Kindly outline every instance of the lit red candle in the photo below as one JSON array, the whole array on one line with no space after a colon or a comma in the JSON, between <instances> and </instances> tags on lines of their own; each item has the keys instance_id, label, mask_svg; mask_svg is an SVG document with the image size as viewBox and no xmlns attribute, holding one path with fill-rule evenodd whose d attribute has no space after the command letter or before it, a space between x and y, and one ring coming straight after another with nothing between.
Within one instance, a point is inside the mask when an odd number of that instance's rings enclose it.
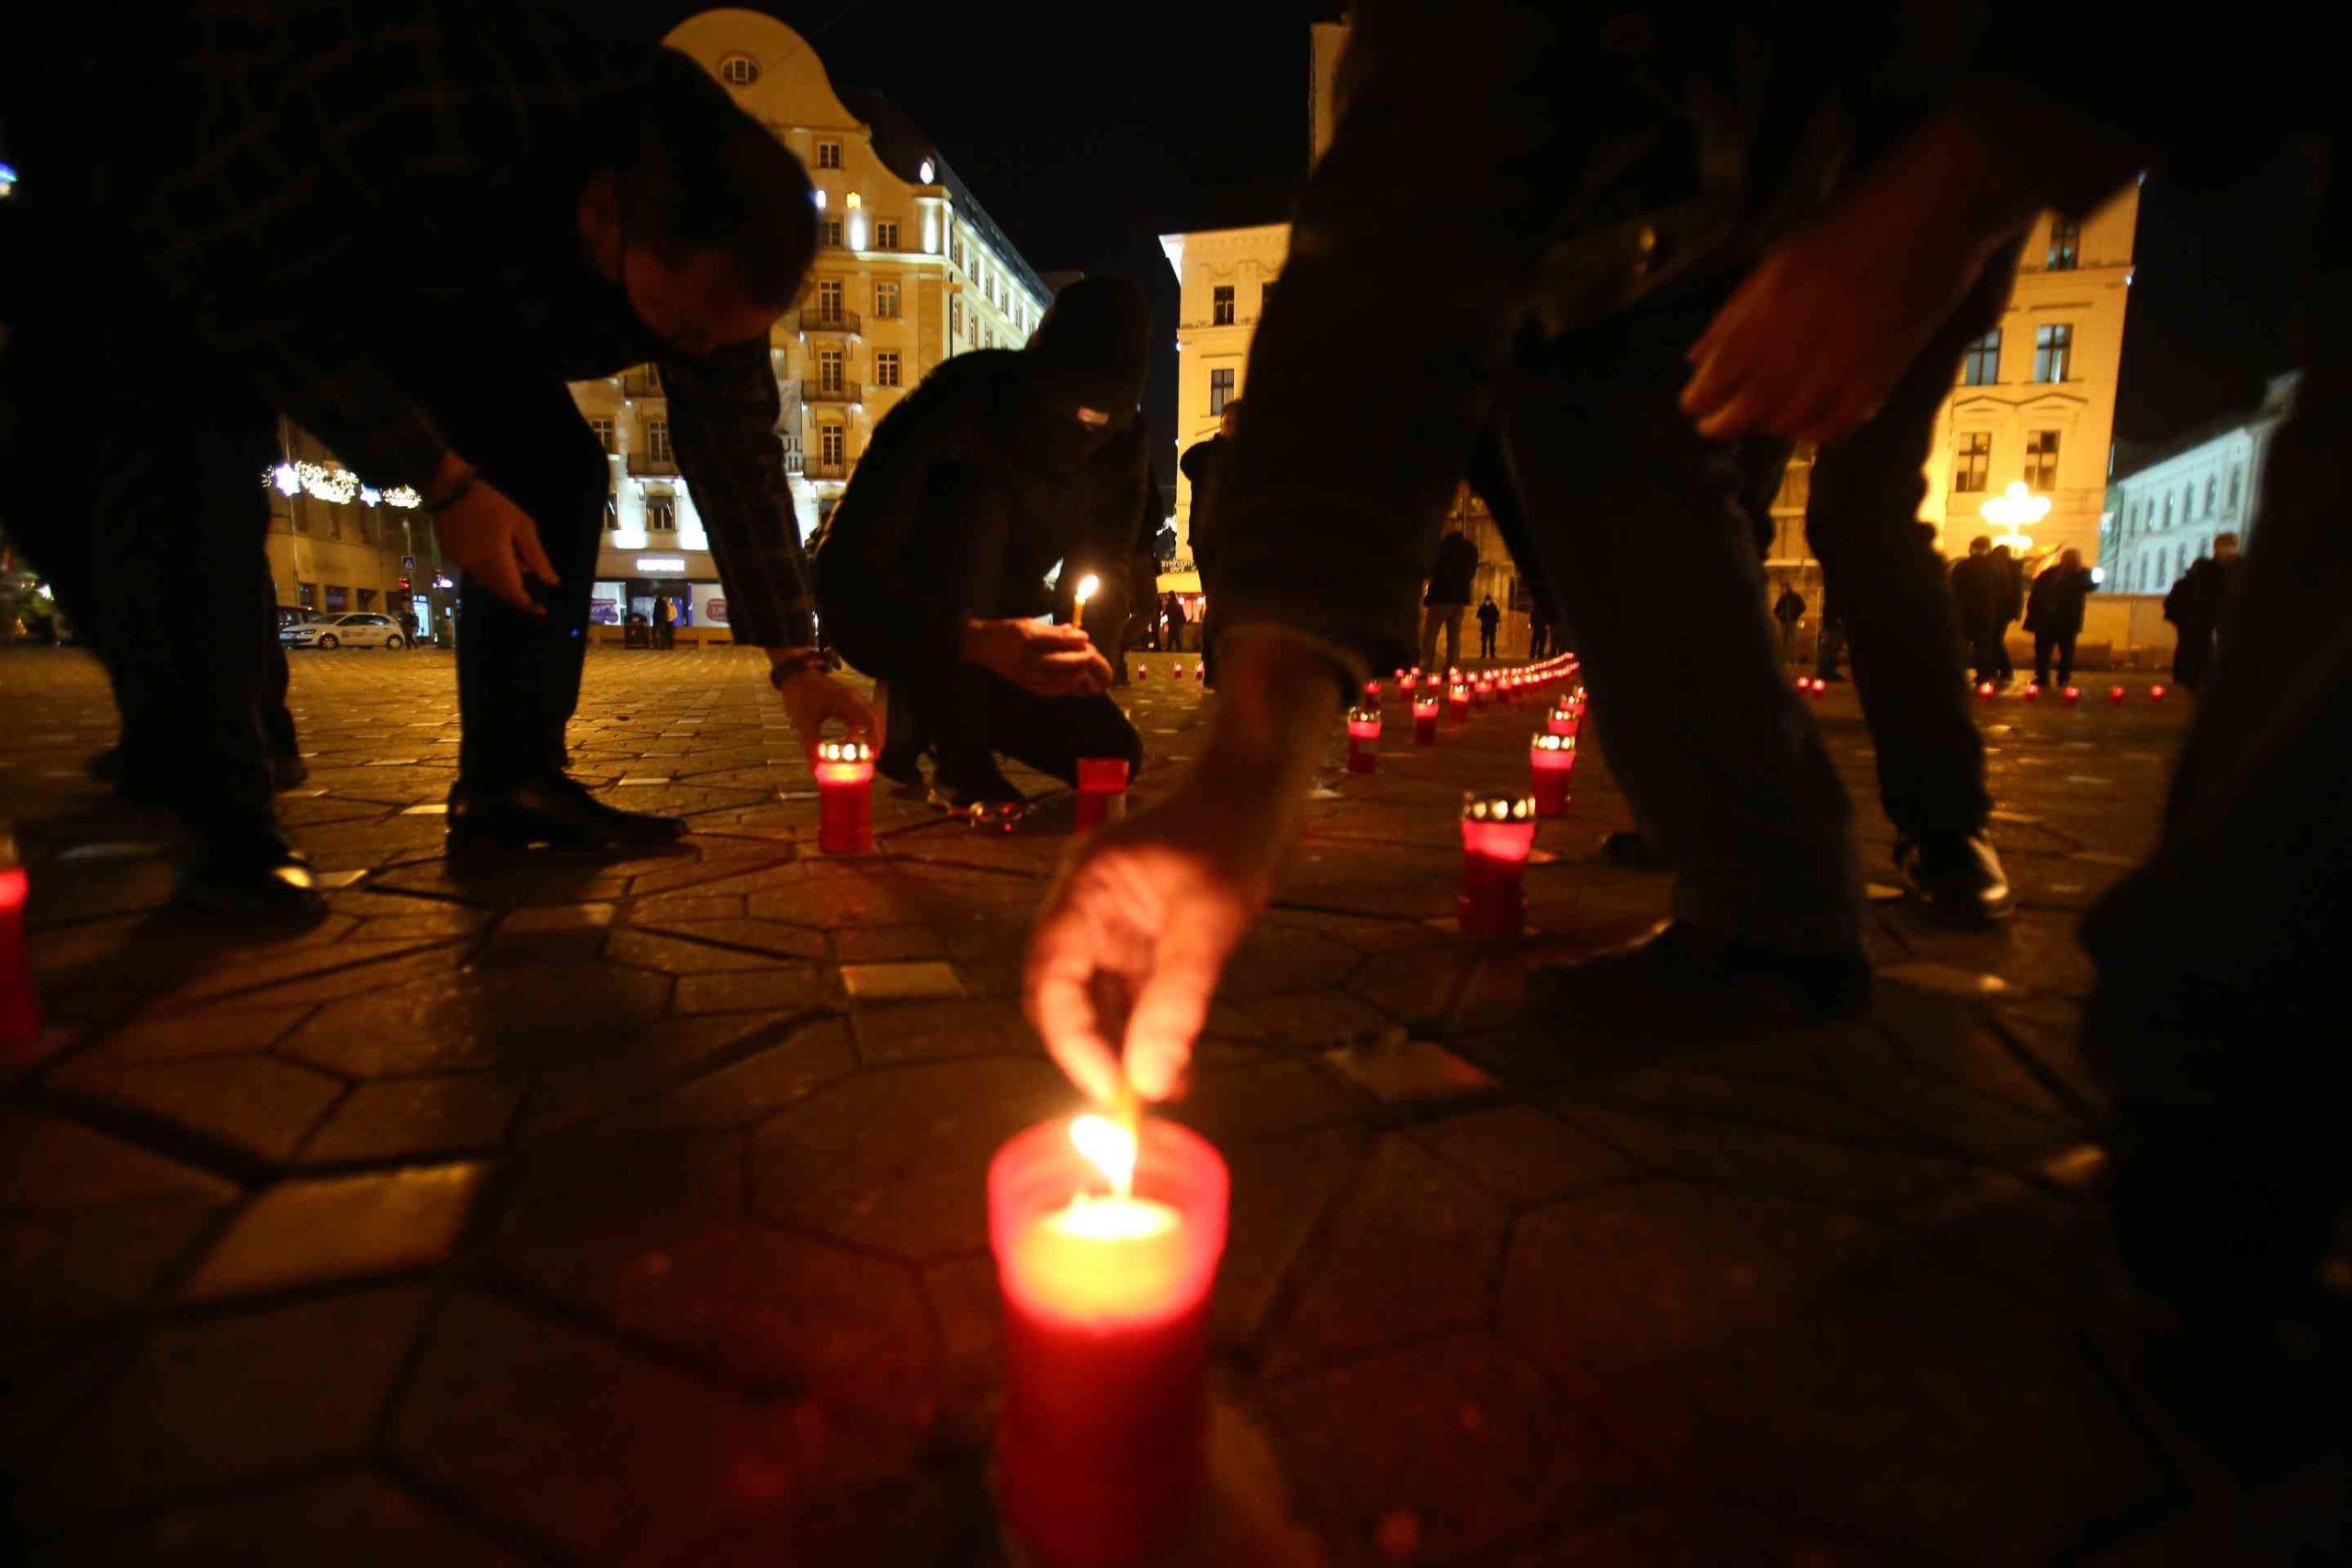
<instances>
[{"instance_id":1,"label":"lit red candle","mask_svg":"<svg viewBox=\"0 0 2352 1568\"><path fill-rule=\"evenodd\" d=\"M1193 672L1195 681L1204 681L1204 662L1196 662Z\"/></svg>"},{"instance_id":2,"label":"lit red candle","mask_svg":"<svg viewBox=\"0 0 2352 1568\"><path fill-rule=\"evenodd\" d=\"M2041 690L2037 682L2029 682L2024 690L2024 698L2029 704L2037 702Z\"/></svg>"},{"instance_id":3,"label":"lit red candle","mask_svg":"<svg viewBox=\"0 0 2352 1568\"><path fill-rule=\"evenodd\" d=\"M1415 695L1411 706L1413 724L1413 743L1418 746L1430 746L1436 741L1441 703L1439 697L1433 690Z\"/></svg>"},{"instance_id":4,"label":"lit red candle","mask_svg":"<svg viewBox=\"0 0 2352 1568\"><path fill-rule=\"evenodd\" d=\"M1083 758L1077 760L1077 828L1083 832L1109 820L1124 818L1130 771L1127 758Z\"/></svg>"},{"instance_id":5,"label":"lit red candle","mask_svg":"<svg viewBox=\"0 0 2352 1568\"><path fill-rule=\"evenodd\" d=\"M1073 1568L1136 1562L1182 1534L1200 1494L1205 1464L1207 1303L1227 1233L1228 1175L1220 1156L1200 1136L1168 1122L1147 1122L1137 1134L1105 1117L1089 1115L1032 1126L999 1149L989 1172L990 1237L1004 1306L1006 1387L996 1445L1006 1518L1041 1562Z\"/></svg>"},{"instance_id":6,"label":"lit red candle","mask_svg":"<svg viewBox=\"0 0 2352 1568\"><path fill-rule=\"evenodd\" d=\"M1400 673L1396 678L1400 690L1408 694L1412 694L1417 688L1419 682L1419 671L1412 671Z\"/></svg>"},{"instance_id":7,"label":"lit red candle","mask_svg":"<svg viewBox=\"0 0 2352 1568\"><path fill-rule=\"evenodd\" d=\"M1471 705L1474 709L1483 708L1493 698L1495 687L1492 677L1481 675L1471 685Z\"/></svg>"},{"instance_id":8,"label":"lit red candle","mask_svg":"<svg viewBox=\"0 0 2352 1568\"><path fill-rule=\"evenodd\" d=\"M1544 732L1532 736L1530 750L1532 794L1538 817L1556 817L1566 815L1569 802L1569 784L1577 755L1577 739L1573 736Z\"/></svg>"},{"instance_id":9,"label":"lit red candle","mask_svg":"<svg viewBox=\"0 0 2352 1568\"><path fill-rule=\"evenodd\" d=\"M1377 679L1366 682L1363 689L1363 697L1365 705L1376 705L1382 698L1383 685Z\"/></svg>"},{"instance_id":10,"label":"lit red candle","mask_svg":"<svg viewBox=\"0 0 2352 1568\"><path fill-rule=\"evenodd\" d=\"M1546 719L1546 731L1553 736L1575 737L1580 728L1580 712L1564 698L1550 710Z\"/></svg>"},{"instance_id":11,"label":"lit red candle","mask_svg":"<svg viewBox=\"0 0 2352 1568\"><path fill-rule=\"evenodd\" d=\"M2063 694L2064 700L2066 705L2073 706L2078 703L2080 695L2080 688L2071 684L2064 687Z\"/></svg>"},{"instance_id":12,"label":"lit red candle","mask_svg":"<svg viewBox=\"0 0 2352 1568\"><path fill-rule=\"evenodd\" d=\"M2126 694L2125 688L2119 684L2110 687L2109 699L2112 705L2121 705L2125 699Z\"/></svg>"},{"instance_id":13,"label":"lit red candle","mask_svg":"<svg viewBox=\"0 0 2352 1568\"><path fill-rule=\"evenodd\" d=\"M1989 682L1979 682L1976 688L1976 696L1979 701L1989 701L1995 694L1995 685Z\"/></svg>"},{"instance_id":14,"label":"lit red candle","mask_svg":"<svg viewBox=\"0 0 2352 1568\"><path fill-rule=\"evenodd\" d=\"M1352 773L1369 773L1376 771L1383 716L1379 708L1367 705L1350 710L1347 716L1347 728L1349 739L1349 771Z\"/></svg>"},{"instance_id":15,"label":"lit red candle","mask_svg":"<svg viewBox=\"0 0 2352 1568\"><path fill-rule=\"evenodd\" d=\"M1464 860L1464 880L1457 908L1460 929L1473 937L1496 938L1517 935L1524 924L1523 873L1532 848L1535 828L1535 801L1527 795L1472 795L1465 797L1461 818Z\"/></svg>"},{"instance_id":16,"label":"lit red candle","mask_svg":"<svg viewBox=\"0 0 2352 1568\"><path fill-rule=\"evenodd\" d=\"M1450 725L1459 725L1465 722L1471 706L1471 691L1467 685L1457 681L1449 686L1447 696L1447 720Z\"/></svg>"},{"instance_id":17,"label":"lit red candle","mask_svg":"<svg viewBox=\"0 0 2352 1568\"><path fill-rule=\"evenodd\" d=\"M2161 703L2165 696L2166 689L2162 683L2152 685L2149 694L2152 702Z\"/></svg>"},{"instance_id":18,"label":"lit red candle","mask_svg":"<svg viewBox=\"0 0 2352 1568\"><path fill-rule=\"evenodd\" d=\"M819 848L826 854L857 854L872 850L870 802L874 768L872 749L863 740L820 741L816 748L814 768L820 798Z\"/></svg>"},{"instance_id":19,"label":"lit red candle","mask_svg":"<svg viewBox=\"0 0 2352 1568\"><path fill-rule=\"evenodd\" d=\"M40 1035L40 1011L30 965L25 949L25 913L29 883L24 868L16 863L12 840L0 832L0 1050L28 1048L38 1043Z\"/></svg>"}]
</instances>

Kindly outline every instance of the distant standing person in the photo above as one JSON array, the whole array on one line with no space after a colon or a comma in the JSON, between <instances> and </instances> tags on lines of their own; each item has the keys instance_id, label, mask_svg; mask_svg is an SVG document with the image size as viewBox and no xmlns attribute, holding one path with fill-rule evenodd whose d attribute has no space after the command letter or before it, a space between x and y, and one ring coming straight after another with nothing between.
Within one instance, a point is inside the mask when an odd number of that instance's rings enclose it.
<instances>
[{"instance_id":1,"label":"distant standing person","mask_svg":"<svg viewBox=\"0 0 2352 1568\"><path fill-rule=\"evenodd\" d=\"M1968 555L1951 568L1950 581L1958 609L1960 628L1978 682L1996 680L2002 660L1997 606L2005 591L2002 569L1993 557L1990 536L1980 536L1971 541Z\"/></svg>"},{"instance_id":2,"label":"distant standing person","mask_svg":"<svg viewBox=\"0 0 2352 1568\"><path fill-rule=\"evenodd\" d=\"M2069 547L2035 579L2027 602L2024 627L2034 638L2034 682L2045 687L2051 683L2052 655L2056 658L2056 682L2061 688L2070 682L2075 664L2076 642L2084 622L2086 594L2097 586L2090 570L2082 565L2079 551Z\"/></svg>"},{"instance_id":3,"label":"distant standing person","mask_svg":"<svg viewBox=\"0 0 2352 1568\"><path fill-rule=\"evenodd\" d=\"M1496 656L1498 633L1502 613L1489 593L1484 597L1476 613L1480 629L1480 658L1491 661Z\"/></svg>"},{"instance_id":4,"label":"distant standing person","mask_svg":"<svg viewBox=\"0 0 2352 1568\"><path fill-rule=\"evenodd\" d=\"M1181 598L1170 591L1164 598L1162 619L1165 628L1164 642L1167 652L1183 652L1184 631L1188 618Z\"/></svg>"},{"instance_id":5,"label":"distant standing person","mask_svg":"<svg viewBox=\"0 0 2352 1568\"><path fill-rule=\"evenodd\" d=\"M1992 678L2004 686L2014 678L2015 670L2007 651L2007 631L2025 612L2026 582L2023 563L2018 561L2006 544L1993 548L1991 557L1996 567L1993 635L1997 673Z\"/></svg>"},{"instance_id":6,"label":"distant standing person","mask_svg":"<svg viewBox=\"0 0 2352 1568\"><path fill-rule=\"evenodd\" d=\"M1551 626L1545 611L1540 600L1532 598L1528 614L1530 639L1529 657L1532 660L1544 659L1550 655Z\"/></svg>"},{"instance_id":7,"label":"distant standing person","mask_svg":"<svg viewBox=\"0 0 2352 1568\"><path fill-rule=\"evenodd\" d=\"M2167 594L2162 609L2165 619L2176 626L2177 647L2173 668L2174 678L2181 686L2193 690L2202 682L2216 654L2224 617L2233 599L2239 570L2238 536L2233 532L2216 536L2212 557L2194 561Z\"/></svg>"},{"instance_id":8,"label":"distant standing person","mask_svg":"<svg viewBox=\"0 0 2352 1568\"><path fill-rule=\"evenodd\" d=\"M1421 633L1420 662L1424 669L1436 670L1458 665L1462 623L1469 606L1472 581L1479 561L1477 550L1459 527L1451 527L1440 541L1424 595L1424 615ZM1446 659L1442 667L1435 660L1436 645L1441 627L1445 637Z\"/></svg>"},{"instance_id":9,"label":"distant standing person","mask_svg":"<svg viewBox=\"0 0 2352 1568\"><path fill-rule=\"evenodd\" d=\"M663 594L655 596L653 619L656 649L665 650L673 648L676 615L675 606L668 595Z\"/></svg>"},{"instance_id":10,"label":"distant standing person","mask_svg":"<svg viewBox=\"0 0 2352 1568\"><path fill-rule=\"evenodd\" d=\"M1774 604L1772 614L1778 626L1781 654L1783 664L1793 663L1797 656L1798 631L1807 606L1806 602L1792 584L1785 584Z\"/></svg>"}]
</instances>

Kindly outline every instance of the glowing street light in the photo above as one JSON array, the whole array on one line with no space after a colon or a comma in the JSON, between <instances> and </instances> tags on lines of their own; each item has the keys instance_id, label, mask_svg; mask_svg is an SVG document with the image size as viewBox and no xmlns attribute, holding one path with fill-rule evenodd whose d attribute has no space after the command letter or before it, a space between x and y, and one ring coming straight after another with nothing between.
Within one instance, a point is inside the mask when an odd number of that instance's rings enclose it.
<instances>
[{"instance_id":1,"label":"glowing street light","mask_svg":"<svg viewBox=\"0 0 2352 1568\"><path fill-rule=\"evenodd\" d=\"M1996 547L2008 547L2015 553L2021 554L2030 550L2034 541L2025 530L2046 517L2053 504L2048 497L2031 494L2023 480L2012 481L2002 494L1990 498L1979 508L1985 520L2007 530L1993 541Z\"/></svg>"}]
</instances>

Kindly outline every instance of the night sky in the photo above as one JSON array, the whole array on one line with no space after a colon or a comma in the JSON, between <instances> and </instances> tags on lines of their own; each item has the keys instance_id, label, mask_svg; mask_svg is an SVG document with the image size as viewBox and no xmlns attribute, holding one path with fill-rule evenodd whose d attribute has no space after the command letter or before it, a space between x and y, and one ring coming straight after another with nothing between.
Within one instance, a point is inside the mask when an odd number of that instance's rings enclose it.
<instances>
[{"instance_id":1,"label":"night sky","mask_svg":"<svg viewBox=\"0 0 2352 1568\"><path fill-rule=\"evenodd\" d=\"M1307 24L1339 15L1340 0L1198 0L1182 7L1033 0L1010 12L977 7L923 7L919 18L885 0L779 0L763 7L808 37L837 85L879 88L916 119L1037 269L1128 274L1146 282L1170 328L1159 353L1148 410L1165 438L1153 448L1166 480L1173 423L1175 288L1156 236L1177 230L1280 220L1306 159ZM2125 442L2155 442L2259 401L2264 378L2296 362L2287 299L2296 283L2298 166L2286 158L2227 188L2187 193L2155 174L2144 186L2115 434ZM612 29L651 39L706 6L676 0L574 0ZM1084 61L1076 72L1024 62Z\"/></svg>"}]
</instances>

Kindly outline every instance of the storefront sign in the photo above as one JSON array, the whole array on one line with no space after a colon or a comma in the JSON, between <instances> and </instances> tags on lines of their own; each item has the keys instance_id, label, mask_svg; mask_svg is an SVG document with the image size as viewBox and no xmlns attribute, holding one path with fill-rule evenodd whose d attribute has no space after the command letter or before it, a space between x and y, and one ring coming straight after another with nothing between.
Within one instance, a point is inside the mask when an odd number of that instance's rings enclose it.
<instances>
[{"instance_id":1,"label":"storefront sign","mask_svg":"<svg viewBox=\"0 0 2352 1568\"><path fill-rule=\"evenodd\" d=\"M686 563L683 557L643 557L635 558L636 570L647 573L682 573L685 569Z\"/></svg>"}]
</instances>

